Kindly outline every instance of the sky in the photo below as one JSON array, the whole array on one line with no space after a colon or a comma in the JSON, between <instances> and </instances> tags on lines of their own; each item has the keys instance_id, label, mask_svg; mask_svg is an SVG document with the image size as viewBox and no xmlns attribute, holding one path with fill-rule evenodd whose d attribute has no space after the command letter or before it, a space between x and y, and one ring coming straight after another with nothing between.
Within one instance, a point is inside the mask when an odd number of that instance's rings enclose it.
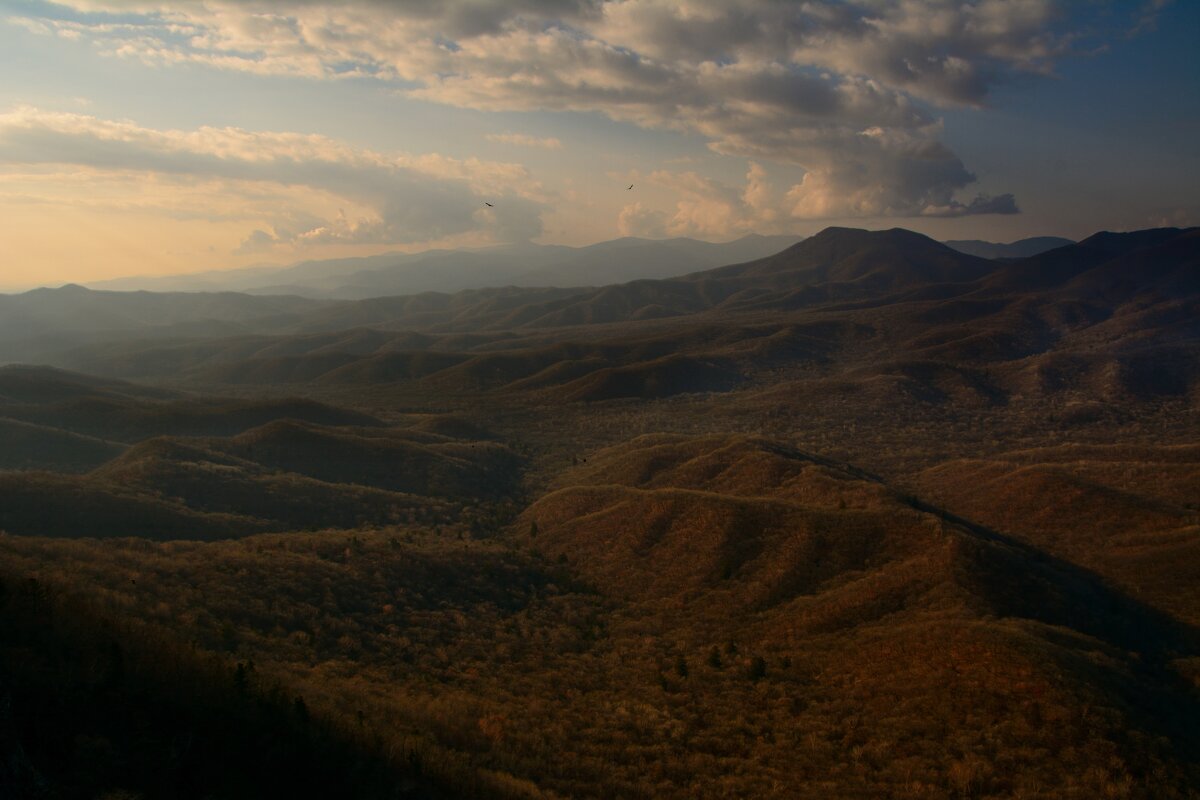
<instances>
[{"instance_id":1,"label":"sky","mask_svg":"<svg viewBox=\"0 0 1200 800\"><path fill-rule=\"evenodd\" d=\"M373 0L355 3L203 0L163 3L150 0L0 0L0 289L433 248L528 242L581 245L627 235L727 240L751 233L810 235L830 225L915 229L939 239L1014 239L1200 223L1200 4L1186 0L887 0L730 2L723 0Z\"/></svg>"}]
</instances>

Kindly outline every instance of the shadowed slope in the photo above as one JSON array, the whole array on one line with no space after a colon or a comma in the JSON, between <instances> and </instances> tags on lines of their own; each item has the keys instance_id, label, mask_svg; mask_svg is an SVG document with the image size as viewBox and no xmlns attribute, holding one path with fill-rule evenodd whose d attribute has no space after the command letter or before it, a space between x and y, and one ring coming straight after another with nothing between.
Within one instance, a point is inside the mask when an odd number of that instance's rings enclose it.
<instances>
[{"instance_id":1,"label":"shadowed slope","mask_svg":"<svg viewBox=\"0 0 1200 800\"><path fill-rule=\"evenodd\" d=\"M1082 448L1050 448L1012 453L985 460L953 461L920 473L915 482L924 496L935 498L946 507L1055 554L1093 569L1130 593L1193 624L1200 624L1200 609L1192 589L1200 578L1200 506L1194 488L1200 484L1200 461L1195 446L1147 448L1098 447Z\"/></svg>"},{"instance_id":2,"label":"shadowed slope","mask_svg":"<svg viewBox=\"0 0 1200 800\"><path fill-rule=\"evenodd\" d=\"M498 496L513 490L517 474L517 458L506 446L490 442L472 443L451 440L434 443L415 441L403 431L390 429L331 428L283 420L250 430L217 445L220 450L264 465L329 481L362 485L415 494L449 496Z\"/></svg>"},{"instance_id":3,"label":"shadowed slope","mask_svg":"<svg viewBox=\"0 0 1200 800\"><path fill-rule=\"evenodd\" d=\"M104 378L42 366L18 365L0 366L0 405L43 403L97 397L151 400L164 400L178 397L179 393L163 389L142 386L124 381Z\"/></svg>"},{"instance_id":4,"label":"shadowed slope","mask_svg":"<svg viewBox=\"0 0 1200 800\"><path fill-rule=\"evenodd\" d=\"M220 398L204 398L153 402L101 395L81 395L59 400L46 399L38 403L0 404L0 416L84 435L129 443L160 435L229 436L280 418L296 419L324 425L381 425L379 421L369 415L304 399L239 400Z\"/></svg>"},{"instance_id":5,"label":"shadowed slope","mask_svg":"<svg viewBox=\"0 0 1200 800\"><path fill-rule=\"evenodd\" d=\"M0 574L0 683L6 691L0 711L0 794L7 798L79 797L100 798L157 797L191 800L214 797L325 798L340 794L372 800L429 800L458 794L441 788L403 759L391 756L326 710L311 709L302 698L287 694L277 683L260 678L253 665L198 651L194 643L161 629L149 630L141 621L114 619L111 607L73 597L70 588L4 569Z\"/></svg>"},{"instance_id":6,"label":"shadowed slope","mask_svg":"<svg viewBox=\"0 0 1200 800\"><path fill-rule=\"evenodd\" d=\"M31 424L10 419L0 418L0 439L4 446L0 449L0 470L45 470L71 472L86 471L114 458L124 450L124 445L89 436L85 436L54 428Z\"/></svg>"}]
</instances>

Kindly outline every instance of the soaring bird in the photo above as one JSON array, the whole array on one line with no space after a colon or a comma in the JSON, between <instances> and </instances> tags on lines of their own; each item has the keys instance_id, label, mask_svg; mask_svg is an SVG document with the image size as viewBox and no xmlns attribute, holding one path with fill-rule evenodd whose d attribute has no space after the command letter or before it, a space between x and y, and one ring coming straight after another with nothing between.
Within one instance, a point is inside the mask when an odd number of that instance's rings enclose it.
<instances>
[{"instance_id":1,"label":"soaring bird","mask_svg":"<svg viewBox=\"0 0 1200 800\"><path fill-rule=\"evenodd\" d=\"M489 207L495 207L489 202L485 201L485 205Z\"/></svg>"},{"instance_id":2,"label":"soaring bird","mask_svg":"<svg viewBox=\"0 0 1200 800\"><path fill-rule=\"evenodd\" d=\"M634 189L634 184L630 184L627 188L627 190L632 190L633 187Z\"/></svg>"}]
</instances>

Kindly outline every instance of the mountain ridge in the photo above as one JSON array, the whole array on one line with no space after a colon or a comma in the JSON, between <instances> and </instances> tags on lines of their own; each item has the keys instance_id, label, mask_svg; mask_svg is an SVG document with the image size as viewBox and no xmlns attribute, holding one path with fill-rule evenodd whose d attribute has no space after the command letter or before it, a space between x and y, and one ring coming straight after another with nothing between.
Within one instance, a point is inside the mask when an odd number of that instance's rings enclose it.
<instances>
[{"instance_id":1,"label":"mountain ridge","mask_svg":"<svg viewBox=\"0 0 1200 800\"><path fill-rule=\"evenodd\" d=\"M1029 257L1059 247L1075 244L1075 240L1054 236L1036 236L1022 239L1007 243L999 243L980 240L948 240L944 242L947 246L968 254L990 259L1008 259Z\"/></svg>"},{"instance_id":2,"label":"mountain ridge","mask_svg":"<svg viewBox=\"0 0 1200 800\"><path fill-rule=\"evenodd\" d=\"M412 253L390 253L373 256L307 261L277 268L261 267L227 271L220 270L177 276L120 278L90 283L92 289L233 290L256 294L300 294L315 299L358 299L433 291L448 292L508 285L533 286L595 286L597 274L610 281L675 276L699 265L716 266L774 252L800 237L751 234L731 241L715 243L681 237L660 240L628 237L577 247L525 243L459 250L437 249ZM608 259L617 250L623 257L617 264Z\"/></svg>"}]
</instances>

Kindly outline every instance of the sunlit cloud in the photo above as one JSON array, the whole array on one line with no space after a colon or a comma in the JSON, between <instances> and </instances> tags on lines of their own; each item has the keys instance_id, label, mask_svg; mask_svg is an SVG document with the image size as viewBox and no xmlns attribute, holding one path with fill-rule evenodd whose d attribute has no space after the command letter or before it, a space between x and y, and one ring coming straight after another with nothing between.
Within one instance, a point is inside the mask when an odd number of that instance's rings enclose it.
<instances>
[{"instance_id":1,"label":"sunlit cloud","mask_svg":"<svg viewBox=\"0 0 1200 800\"><path fill-rule=\"evenodd\" d=\"M88 202L118 207L136 202L145 210L158 206L163 214L215 219L231 216L268 222L267 227L250 230L242 251L278 244L405 244L476 233L491 241L520 241L539 235L545 193L522 165L428 154L382 153L316 135L204 127L190 131L152 129L134 123L25 107L0 116L0 193L34 184L44 187L43 202L77 203L53 187L83 175L89 180ZM484 196L494 201L494 209L483 205ZM138 193L121 191L136 183ZM338 208L334 215L321 212L331 206Z\"/></svg>"},{"instance_id":2,"label":"sunlit cloud","mask_svg":"<svg viewBox=\"0 0 1200 800\"><path fill-rule=\"evenodd\" d=\"M637 201L622 208L618 216L618 232L623 236L631 236L649 238L662 238L667 235L666 228L667 216L665 212L644 206L641 202Z\"/></svg>"},{"instance_id":3,"label":"sunlit cloud","mask_svg":"<svg viewBox=\"0 0 1200 800\"><path fill-rule=\"evenodd\" d=\"M501 134L489 134L485 136L488 141L522 147L556 150L562 148L562 143L557 137L539 137L516 133L503 133Z\"/></svg>"},{"instance_id":4,"label":"sunlit cloud","mask_svg":"<svg viewBox=\"0 0 1200 800\"><path fill-rule=\"evenodd\" d=\"M782 198L767 169L757 162L750 162L743 185L735 185L711 178L694 171L656 170L646 174L634 172L627 176L637 185L647 184L675 198L673 209L661 209L639 200L624 206L618 214L617 227L622 235L649 237L678 236L725 239L752 233L781 233L789 230L793 221L779 210Z\"/></svg>"},{"instance_id":5,"label":"sunlit cloud","mask_svg":"<svg viewBox=\"0 0 1200 800\"><path fill-rule=\"evenodd\" d=\"M29 14L12 21L39 33L88 39L101 53L153 65L192 63L262 75L290 75L324 80L367 76L394 84L405 97L480 110L598 112L623 123L700 134L717 153L801 167L809 176L786 192L792 216L871 215L919 216L1014 212L1016 203L961 195L976 179L942 140L937 107L984 107L996 85L1019 75L1049 75L1062 57L1094 46L1100 14L1052 0L980 0L972 4L922 0L887 2L734 2L646 0L476 0L431 4L246 2L112 3L72 0L63 6L76 11L53 19ZM487 138L514 146L554 148L559 140L502 132ZM1124 24L1150 25L1156 3L1139 8ZM349 231L374 229L348 221Z\"/></svg>"}]
</instances>

